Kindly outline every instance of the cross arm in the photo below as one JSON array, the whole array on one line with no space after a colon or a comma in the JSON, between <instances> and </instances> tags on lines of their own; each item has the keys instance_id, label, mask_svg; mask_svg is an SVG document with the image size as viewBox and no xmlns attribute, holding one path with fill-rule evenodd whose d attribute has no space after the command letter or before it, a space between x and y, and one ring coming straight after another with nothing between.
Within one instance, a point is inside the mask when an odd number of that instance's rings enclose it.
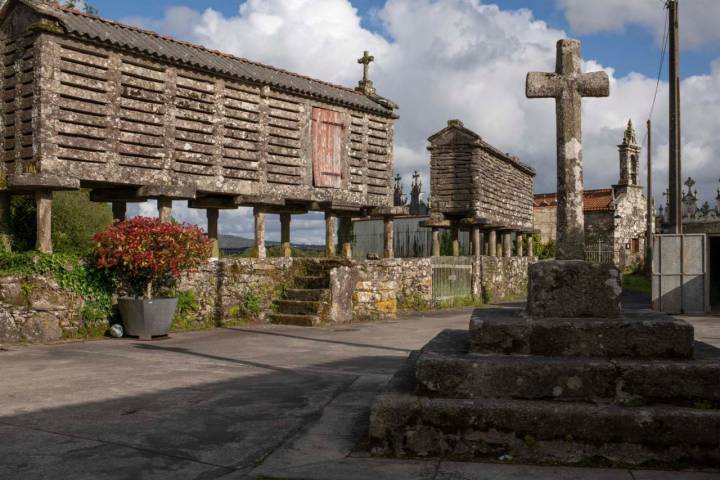
<instances>
[{"instance_id":1,"label":"cross arm","mask_svg":"<svg viewBox=\"0 0 720 480\"><path fill-rule=\"evenodd\" d=\"M540 98L559 97L562 92L563 84L558 74L554 73L531 72L527 74L526 81L526 98Z\"/></svg>"},{"instance_id":2,"label":"cross arm","mask_svg":"<svg viewBox=\"0 0 720 480\"><path fill-rule=\"evenodd\" d=\"M580 76L578 83L578 91L582 97L605 97L609 96L609 78L605 71L600 71L596 72L586 73Z\"/></svg>"}]
</instances>

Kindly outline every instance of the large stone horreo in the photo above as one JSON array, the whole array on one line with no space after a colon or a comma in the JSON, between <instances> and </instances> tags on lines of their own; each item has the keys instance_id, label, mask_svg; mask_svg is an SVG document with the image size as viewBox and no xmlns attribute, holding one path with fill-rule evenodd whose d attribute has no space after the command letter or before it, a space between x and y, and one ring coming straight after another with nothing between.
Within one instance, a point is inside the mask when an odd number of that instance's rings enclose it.
<instances>
[{"instance_id":1,"label":"large stone horreo","mask_svg":"<svg viewBox=\"0 0 720 480\"><path fill-rule=\"evenodd\" d=\"M303 213L309 210L324 211L330 218L392 213L393 132L397 106L376 94L368 75L369 55L362 57L365 76L356 89L345 88L68 9L29 0L7 0L0 11L0 35L3 47L2 104L4 144L0 195L35 192L38 205L38 248L49 251L49 224L52 190L90 188L95 201L112 201L117 218L123 218L125 202L157 199L162 218L170 218L171 200L188 199L191 207L214 209L253 206L260 221L266 213Z\"/></svg>"}]
</instances>

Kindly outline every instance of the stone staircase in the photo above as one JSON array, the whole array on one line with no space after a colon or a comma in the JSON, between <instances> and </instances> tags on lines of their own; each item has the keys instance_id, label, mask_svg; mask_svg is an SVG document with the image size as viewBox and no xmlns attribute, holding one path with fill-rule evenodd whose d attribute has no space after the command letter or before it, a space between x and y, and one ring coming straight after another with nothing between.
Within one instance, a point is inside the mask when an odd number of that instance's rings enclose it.
<instances>
[{"instance_id":1,"label":"stone staircase","mask_svg":"<svg viewBox=\"0 0 720 480\"><path fill-rule=\"evenodd\" d=\"M275 310L269 316L270 323L303 326L319 326L326 322L332 299L332 294L330 286L330 270L344 264L341 260L322 259L315 262L309 263L301 274L296 276L293 280L292 286L284 291L282 297L273 302Z\"/></svg>"},{"instance_id":2,"label":"stone staircase","mask_svg":"<svg viewBox=\"0 0 720 480\"><path fill-rule=\"evenodd\" d=\"M585 465L720 466L720 349L694 341L691 324L660 314L625 314L619 319L576 318L528 318L521 309L477 309L471 319L469 331L445 330L413 356L373 404L369 437L374 455L405 457L435 456L467 460L504 460L518 462Z\"/></svg>"}]
</instances>

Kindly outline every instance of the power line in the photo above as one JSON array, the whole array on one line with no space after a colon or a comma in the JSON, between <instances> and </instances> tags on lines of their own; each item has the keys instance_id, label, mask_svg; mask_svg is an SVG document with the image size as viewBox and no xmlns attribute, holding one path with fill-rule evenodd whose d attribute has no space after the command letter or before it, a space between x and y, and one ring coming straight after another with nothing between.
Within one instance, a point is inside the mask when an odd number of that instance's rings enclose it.
<instances>
[{"instance_id":1,"label":"power line","mask_svg":"<svg viewBox=\"0 0 720 480\"><path fill-rule=\"evenodd\" d=\"M664 64L664 59L666 54L669 32L669 11L666 7L663 40L660 58L656 83L654 94L652 102L647 119L651 121L657 97ZM647 138L647 133L646 131L641 145L645 145ZM663 0L660 1L667 7L667 3Z\"/></svg>"}]
</instances>

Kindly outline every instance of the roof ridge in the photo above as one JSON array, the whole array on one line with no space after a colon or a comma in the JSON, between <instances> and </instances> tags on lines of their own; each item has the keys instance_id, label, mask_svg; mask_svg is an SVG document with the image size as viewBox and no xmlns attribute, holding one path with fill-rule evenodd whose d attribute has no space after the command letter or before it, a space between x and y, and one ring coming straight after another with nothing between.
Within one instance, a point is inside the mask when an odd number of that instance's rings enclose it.
<instances>
[{"instance_id":1,"label":"roof ridge","mask_svg":"<svg viewBox=\"0 0 720 480\"><path fill-rule=\"evenodd\" d=\"M154 31L126 24L95 15L90 14L56 4L48 4L41 5L66 13L99 21L116 27L134 31L168 41L186 46L225 58L237 60L252 65L264 68L295 77L326 85L335 88L361 96L365 95L351 88L293 72L242 57L237 56L218 50L213 49L184 40L180 40L168 35L164 35ZM35 6L33 2L31 5Z\"/></svg>"}]
</instances>

